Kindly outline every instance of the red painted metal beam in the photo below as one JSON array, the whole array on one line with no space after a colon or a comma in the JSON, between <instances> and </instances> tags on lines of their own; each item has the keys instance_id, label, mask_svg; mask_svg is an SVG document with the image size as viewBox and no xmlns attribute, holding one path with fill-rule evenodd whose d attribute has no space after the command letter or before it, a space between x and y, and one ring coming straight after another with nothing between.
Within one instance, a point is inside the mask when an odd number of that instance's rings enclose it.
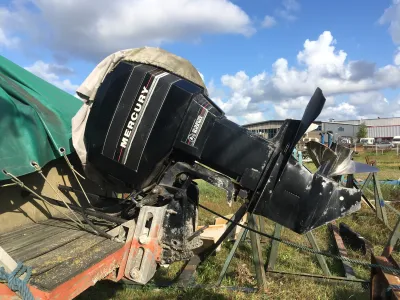
<instances>
[{"instance_id":1,"label":"red painted metal beam","mask_svg":"<svg viewBox=\"0 0 400 300\"><path fill-rule=\"evenodd\" d=\"M122 279L129 251L133 241L128 241L123 247L96 264L49 292L43 291L33 286L28 285L33 295L36 300L54 300L67 300L75 298L81 293L101 280L107 278L116 281ZM0 284L0 300L13 300L20 299L16 294L8 288L6 284ZM112 273L119 268L118 274L115 278Z\"/></svg>"}]
</instances>

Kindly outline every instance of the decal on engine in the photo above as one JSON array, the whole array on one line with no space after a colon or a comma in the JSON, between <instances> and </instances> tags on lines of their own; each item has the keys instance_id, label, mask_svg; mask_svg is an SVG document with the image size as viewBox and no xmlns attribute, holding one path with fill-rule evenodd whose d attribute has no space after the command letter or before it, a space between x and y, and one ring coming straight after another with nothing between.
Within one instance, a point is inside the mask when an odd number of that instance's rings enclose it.
<instances>
[{"instance_id":1,"label":"decal on engine","mask_svg":"<svg viewBox=\"0 0 400 300\"><path fill-rule=\"evenodd\" d=\"M117 149L115 153L114 159L121 163L125 164L134 138L145 111L156 87L159 80L169 74L169 73L159 70L154 74L145 82L141 88L140 92L136 98L133 104L129 114L122 131L121 136L118 142Z\"/></svg>"},{"instance_id":2,"label":"decal on engine","mask_svg":"<svg viewBox=\"0 0 400 300\"><path fill-rule=\"evenodd\" d=\"M194 121L190 131L186 139L186 144L190 146L194 147L195 143L203 125L208 113L208 111L205 107L201 106L198 115Z\"/></svg>"}]
</instances>

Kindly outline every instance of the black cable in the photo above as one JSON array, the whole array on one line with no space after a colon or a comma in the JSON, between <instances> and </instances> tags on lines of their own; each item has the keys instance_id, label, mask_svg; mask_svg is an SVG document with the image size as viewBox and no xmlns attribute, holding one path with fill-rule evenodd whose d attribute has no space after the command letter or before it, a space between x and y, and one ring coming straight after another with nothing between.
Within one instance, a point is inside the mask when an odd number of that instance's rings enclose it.
<instances>
[{"instance_id":1,"label":"black cable","mask_svg":"<svg viewBox=\"0 0 400 300\"><path fill-rule=\"evenodd\" d=\"M109 216L105 217L100 215L103 213L88 210L88 208L84 208L83 206L77 206L70 204L69 203L69 207L74 210L81 214L83 216L84 220L91 228L93 232L97 235L110 239L114 238L101 229L97 227L88 219L87 215L92 215L109 221L114 222L116 221L115 217ZM59 206L63 206L60 201L57 200L46 196L41 196L45 199L51 203L52 203ZM114 220L110 220L111 217ZM115 222L118 223L120 222Z\"/></svg>"},{"instance_id":2,"label":"black cable","mask_svg":"<svg viewBox=\"0 0 400 300\"><path fill-rule=\"evenodd\" d=\"M246 225L243 225L220 214L198 203L198 206L204 209L229 222L231 222L235 225L253 232L260 235L285 244L292 247L311 253L325 256L331 258L356 264L361 265L365 267L372 268L379 268L385 271L400 275L400 269L396 268L389 267L377 264L373 264L358 260L340 256L330 253L322 251L318 251L308 247L289 241L279 238L273 236L266 233L261 232L250 227Z\"/></svg>"}]
</instances>

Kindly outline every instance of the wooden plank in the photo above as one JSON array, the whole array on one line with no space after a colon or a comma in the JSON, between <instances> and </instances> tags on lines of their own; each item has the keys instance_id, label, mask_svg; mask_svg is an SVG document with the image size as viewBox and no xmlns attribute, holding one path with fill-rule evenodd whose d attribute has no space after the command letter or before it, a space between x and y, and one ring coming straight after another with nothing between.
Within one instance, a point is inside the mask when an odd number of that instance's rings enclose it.
<instances>
[{"instance_id":1,"label":"wooden plank","mask_svg":"<svg viewBox=\"0 0 400 300\"><path fill-rule=\"evenodd\" d=\"M16 228L0 234L0 242L1 240L1 239L9 237L9 236L18 235L21 231L25 231L34 227L44 225L48 225L56 223L64 222L64 221L60 221L60 218L51 218L38 222L34 222L24 225L20 226ZM65 219L65 222L73 224L73 222L71 220L67 219Z\"/></svg>"},{"instance_id":2,"label":"wooden plank","mask_svg":"<svg viewBox=\"0 0 400 300\"><path fill-rule=\"evenodd\" d=\"M88 233L87 231L81 230L66 230L55 234L55 235L49 237L31 244L25 247L19 248L15 250L9 252L9 254L19 261L24 261L33 259L62 246ZM103 225L97 227L104 230L108 227ZM89 232L90 234L94 235L93 233Z\"/></svg>"},{"instance_id":3,"label":"wooden plank","mask_svg":"<svg viewBox=\"0 0 400 300\"><path fill-rule=\"evenodd\" d=\"M0 237L0 244L3 244L11 240L17 239L23 236L29 235L33 232L39 231L49 226L61 226L65 227L68 226L72 226L67 223L62 222L59 220L52 219L51 221L40 223L33 224L32 226L25 226L21 228L19 228L11 232L9 232L5 234L1 234ZM75 227L65 228L68 229L76 229L77 227L76 225Z\"/></svg>"},{"instance_id":4,"label":"wooden plank","mask_svg":"<svg viewBox=\"0 0 400 300\"><path fill-rule=\"evenodd\" d=\"M36 243L32 244L27 247L22 248L9 252L16 260L21 261L25 261L33 259L62 246L88 233L84 231L73 231L75 232L68 231L64 231L54 236L49 239L45 239Z\"/></svg>"},{"instance_id":5,"label":"wooden plank","mask_svg":"<svg viewBox=\"0 0 400 300\"><path fill-rule=\"evenodd\" d=\"M69 220L56 219L52 219L44 222L38 223L33 226L29 226L22 228L20 228L14 232L3 235L0 235L0 245L7 245L11 242L18 240L25 237L29 237L34 234L42 232L47 228L51 227L56 228L62 228L66 230L82 230L76 224Z\"/></svg>"},{"instance_id":6,"label":"wooden plank","mask_svg":"<svg viewBox=\"0 0 400 300\"><path fill-rule=\"evenodd\" d=\"M76 256L64 261L60 264L44 273L33 277L30 282L33 285L47 291L52 290L63 283L71 279L84 271L93 265L99 262L106 257L111 254L122 248L125 244L109 241L111 240L104 240L104 241L95 245Z\"/></svg>"},{"instance_id":7,"label":"wooden plank","mask_svg":"<svg viewBox=\"0 0 400 300\"><path fill-rule=\"evenodd\" d=\"M333 222L329 224L328 225L332 232L334 237L339 254L342 257L348 258L348 256L346 248L340 235L338 227L337 227L335 222ZM344 266L345 276L348 278L356 278L354 271L351 265L351 263L342 260L343 268Z\"/></svg>"},{"instance_id":8,"label":"wooden plank","mask_svg":"<svg viewBox=\"0 0 400 300\"><path fill-rule=\"evenodd\" d=\"M34 244L40 241L42 241L55 235L61 232L68 231L72 233L74 232L71 230L66 230L65 228L55 227L47 227L39 231L36 231L27 236L21 236L20 238L9 241L6 243L2 243L1 245L5 250L9 252L14 251L21 248L28 247L30 246L28 245Z\"/></svg>"},{"instance_id":9,"label":"wooden plank","mask_svg":"<svg viewBox=\"0 0 400 300\"><path fill-rule=\"evenodd\" d=\"M0 267L4 267L6 272L9 273L13 271L17 266L17 264L15 260L1 247L0 248Z\"/></svg>"},{"instance_id":10,"label":"wooden plank","mask_svg":"<svg viewBox=\"0 0 400 300\"><path fill-rule=\"evenodd\" d=\"M49 270L61 264L65 261L79 256L88 249L106 240L105 238L88 233L78 239L72 241L52 251L46 253L42 255L31 260L26 261L25 264L33 268L32 275L40 274Z\"/></svg>"}]
</instances>

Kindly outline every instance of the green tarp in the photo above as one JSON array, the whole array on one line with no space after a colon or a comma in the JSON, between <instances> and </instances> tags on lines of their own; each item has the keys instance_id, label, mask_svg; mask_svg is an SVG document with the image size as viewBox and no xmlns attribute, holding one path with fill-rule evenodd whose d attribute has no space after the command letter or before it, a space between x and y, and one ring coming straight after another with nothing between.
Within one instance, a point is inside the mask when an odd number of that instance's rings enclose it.
<instances>
[{"instance_id":1,"label":"green tarp","mask_svg":"<svg viewBox=\"0 0 400 300\"><path fill-rule=\"evenodd\" d=\"M36 161L41 166L60 156L58 149L64 147L68 155L73 149L71 135L71 120L83 103L80 100L43 80L1 56L0 57L0 170L4 169L16 176L24 175L35 171L29 162ZM0 172L0 180L9 179L6 175Z\"/></svg>"}]
</instances>

